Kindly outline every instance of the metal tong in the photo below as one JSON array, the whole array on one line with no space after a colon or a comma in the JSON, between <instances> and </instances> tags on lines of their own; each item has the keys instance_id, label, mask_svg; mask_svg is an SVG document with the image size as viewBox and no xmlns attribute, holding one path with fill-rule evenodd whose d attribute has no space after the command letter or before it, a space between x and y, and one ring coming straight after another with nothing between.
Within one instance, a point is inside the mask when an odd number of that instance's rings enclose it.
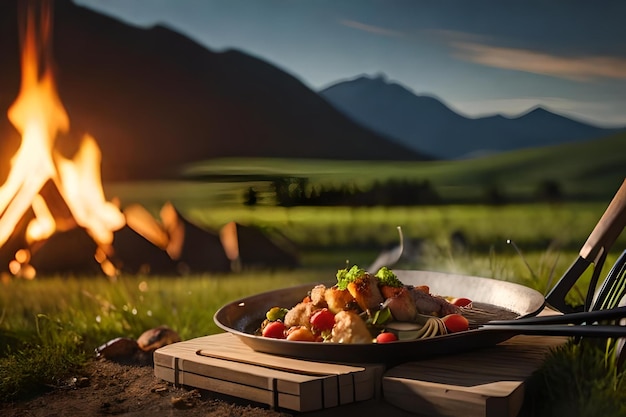
<instances>
[{"instance_id":1,"label":"metal tong","mask_svg":"<svg viewBox=\"0 0 626 417\"><path fill-rule=\"evenodd\" d=\"M579 256L564 274L546 297L546 303L552 308L563 313L572 313L616 306L616 304L609 306L606 301L609 294L615 299L626 283L623 271L625 262L623 253L618 262L618 270L609 274L605 280L599 293L594 297L596 285L608 252L611 247L626 226L626 179L612 200L580 251ZM565 297L590 264L594 264L594 270L587 293L585 305L575 308L565 303ZM596 302L592 305L593 298Z\"/></svg>"},{"instance_id":2,"label":"metal tong","mask_svg":"<svg viewBox=\"0 0 626 417\"><path fill-rule=\"evenodd\" d=\"M485 331L509 332L517 334L592 337L613 338L626 337L626 326L606 324L601 322L613 321L626 318L626 306L585 312L581 312L537 317L532 317L510 320L498 320L490 321L478 328Z\"/></svg>"}]
</instances>

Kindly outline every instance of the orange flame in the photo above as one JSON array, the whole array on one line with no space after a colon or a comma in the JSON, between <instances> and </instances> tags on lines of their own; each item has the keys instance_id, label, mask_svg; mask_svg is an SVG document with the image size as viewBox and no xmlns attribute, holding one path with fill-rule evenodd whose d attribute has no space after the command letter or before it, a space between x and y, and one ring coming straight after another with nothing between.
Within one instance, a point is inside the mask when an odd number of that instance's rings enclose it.
<instances>
[{"instance_id":1,"label":"orange flame","mask_svg":"<svg viewBox=\"0 0 626 417\"><path fill-rule=\"evenodd\" d=\"M99 245L109 245L113 239L113 233L125 224L124 216L116 206L105 200L100 177L100 151L94 139L87 135L82 140L80 149L72 160L64 158L54 151L54 144L58 135L69 131L69 117L57 93L49 57L50 53L52 20L49 2L42 2L43 7L40 13L41 23L37 21L35 10L27 10L25 34L21 60L22 70L21 87L17 98L8 111L8 118L22 136L21 145L11 161L11 169L6 181L0 188L0 247L9 239L17 223L31 207L35 216L27 228L27 240L40 240L49 237L58 228L47 204L40 194L43 186L50 180L54 182L78 225L83 226Z\"/></svg>"}]
</instances>

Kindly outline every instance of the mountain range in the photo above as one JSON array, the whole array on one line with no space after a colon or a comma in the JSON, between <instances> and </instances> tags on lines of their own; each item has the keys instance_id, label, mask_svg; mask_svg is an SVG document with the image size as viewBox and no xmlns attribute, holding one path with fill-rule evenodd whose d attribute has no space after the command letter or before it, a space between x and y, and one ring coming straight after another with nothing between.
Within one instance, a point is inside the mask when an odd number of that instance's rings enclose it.
<instances>
[{"instance_id":1,"label":"mountain range","mask_svg":"<svg viewBox=\"0 0 626 417\"><path fill-rule=\"evenodd\" d=\"M424 160L425 155L388 139L354 122L297 79L267 62L235 50L214 52L162 25L141 29L77 5L68 0L55 0L53 16L52 53L59 96L69 115L72 131L57 140L56 149L68 157L76 150L83 133L88 132L95 138L102 151L102 180L138 180L176 177L181 166L193 162L223 157L265 157L380 160ZM20 45L18 27L18 8L33 2L2 0L0 4L0 55L3 61L0 71L0 158L0 179L8 173L9 159L19 147L20 137L5 115L17 96L20 84Z\"/></svg>"},{"instance_id":2,"label":"mountain range","mask_svg":"<svg viewBox=\"0 0 626 417\"><path fill-rule=\"evenodd\" d=\"M483 152L495 152L599 138L615 131L581 123L539 108L518 117L495 116L471 119L455 113L436 98L412 93L406 88L383 77L362 77L337 83L319 92L313 91L296 78L267 62L237 50L215 52L166 27L136 27L77 5L69 0L55 0L51 56L59 95L69 115L72 130L57 139L56 150L67 157L73 155L84 133L91 133L102 150L102 179L108 181L176 178L187 164L225 157L258 157L350 160L417 161L460 158ZM9 161L21 143L18 133L5 115L18 94L20 83L20 40L18 15L25 2L18 0L2 0L0 4L0 55L4 59L0 71L0 179L5 178L10 167Z\"/></svg>"},{"instance_id":3,"label":"mountain range","mask_svg":"<svg viewBox=\"0 0 626 417\"><path fill-rule=\"evenodd\" d=\"M539 106L515 118L498 115L476 118L469 118L456 113L435 97L416 94L398 83L389 81L384 75L371 76L361 76L351 80L338 82L320 91L320 95L355 121L399 143L439 159L454 159L518 149L555 145L603 137L621 130L603 128L580 122L551 112Z\"/></svg>"}]
</instances>

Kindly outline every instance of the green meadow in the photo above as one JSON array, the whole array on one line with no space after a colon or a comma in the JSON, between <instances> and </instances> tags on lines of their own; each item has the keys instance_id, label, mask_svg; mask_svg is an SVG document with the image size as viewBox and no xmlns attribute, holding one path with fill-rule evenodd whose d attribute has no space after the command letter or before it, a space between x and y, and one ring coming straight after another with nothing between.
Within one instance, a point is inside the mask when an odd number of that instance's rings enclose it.
<instances>
[{"instance_id":1,"label":"green meadow","mask_svg":"<svg viewBox=\"0 0 626 417\"><path fill-rule=\"evenodd\" d=\"M559 184L565 197L571 200L609 200L625 178L626 169L626 133L620 133L606 138L543 148L535 148L473 158L467 160L414 162L330 161L268 159L225 159L195 164L182 169L180 174L189 179L210 179L223 181L216 189L215 197L219 199L229 195L227 181L252 184L259 180L283 176L306 177L312 184L351 183L365 188L375 181L384 181L391 178L400 179L428 180L445 200L473 203L482 199L485 189L495 186L500 188L502 193L515 199L532 201L538 185L545 181L553 181Z\"/></svg>"},{"instance_id":2,"label":"green meadow","mask_svg":"<svg viewBox=\"0 0 626 417\"><path fill-rule=\"evenodd\" d=\"M567 269L623 181L622 167L626 161L626 135L620 135L600 141L452 162L408 163L226 159L184 168L185 181L104 184L107 197L118 197L123 207L132 204L143 204L157 219L164 202L170 202L190 221L214 231L231 221L258 226L275 239L298 249L301 266L293 270L251 271L222 275L200 274L179 277L155 276L121 276L114 280L101 277L41 277L29 282L4 276L0 294L0 401L16 401L59 384L92 357L96 347L117 336L137 337L145 330L165 323L179 332L183 340L220 331L213 322L213 313L226 302L258 292L321 279L332 279L337 270L351 264L369 265L383 249L399 242L399 226L405 241L419 241L421 250L417 255L401 261L395 267L460 273L519 282L545 293ZM272 204L270 179L287 176L308 178L310 184L351 183L361 187L390 178L427 179L442 196L456 204L406 207L279 207ZM601 404L622 413L626 410L623 372L617 369L610 351L572 344L550 357L537 388L557 374L563 385L537 391L543 404L575 402L582 411ZM547 180L558 182L564 197L560 203L536 202L534 198L538 185ZM499 206L484 204L480 198L493 185L516 202ZM590 273L586 273L567 300L574 305L582 303ZM626 239L621 235L607 258L603 277L625 247ZM259 190L259 204L245 207L243 197L249 186ZM451 235L461 232L467 244L461 249L452 244ZM539 415L553 415L548 407L542 406ZM587 369L572 366L584 358Z\"/></svg>"}]
</instances>

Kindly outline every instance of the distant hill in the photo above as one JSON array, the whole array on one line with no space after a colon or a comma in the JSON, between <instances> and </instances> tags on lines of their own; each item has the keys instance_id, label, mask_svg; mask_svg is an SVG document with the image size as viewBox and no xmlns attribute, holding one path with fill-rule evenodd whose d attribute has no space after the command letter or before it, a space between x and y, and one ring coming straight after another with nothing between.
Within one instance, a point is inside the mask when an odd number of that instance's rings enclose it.
<instances>
[{"instance_id":1,"label":"distant hill","mask_svg":"<svg viewBox=\"0 0 626 417\"><path fill-rule=\"evenodd\" d=\"M602 138L556 145L516 150L461 160L442 160L421 162L383 161L293 161L281 159L222 159L209 161L189 167L187 173L190 178L230 178L234 182L241 178L290 176L308 178L311 184L323 185L334 184L353 184L364 189L376 182L384 182L392 179L414 181L428 180L447 202L484 202L485 190L495 187L508 197L523 201L532 201L539 186L548 182L558 184L565 199L572 201L609 201L626 177L626 131ZM237 195L241 194L241 185L234 185Z\"/></svg>"},{"instance_id":2,"label":"distant hill","mask_svg":"<svg viewBox=\"0 0 626 417\"><path fill-rule=\"evenodd\" d=\"M176 176L179 166L195 161L221 157L263 157L386 160L422 160L424 156L404 145L391 141L353 122L294 77L263 61L234 50L216 53L167 28L158 26L147 29L132 26L76 5L68 0L55 0L53 50L59 94L69 114L73 132L57 143L63 153L71 154L83 132L91 132L102 149L102 174L104 180L152 179ZM6 175L9 159L19 144L17 133L6 117L6 112L17 96L20 79L17 0L2 0L0 4L0 154L1 179Z\"/></svg>"},{"instance_id":3,"label":"distant hill","mask_svg":"<svg viewBox=\"0 0 626 417\"><path fill-rule=\"evenodd\" d=\"M522 193L534 191L541 182L554 181L562 187L562 191L569 199L609 201L626 177L626 132L619 132L611 135L593 140L574 142L556 145L509 151L487 156L458 161L436 162L434 169L427 168L423 173L435 183L445 184L454 187L468 187L486 185L497 185L506 193L512 190L517 190Z\"/></svg>"},{"instance_id":4,"label":"distant hill","mask_svg":"<svg viewBox=\"0 0 626 417\"><path fill-rule=\"evenodd\" d=\"M438 158L451 159L532 147L552 145L598 138L614 133L618 129L606 129L579 122L553 113L540 107L517 117L505 117L500 115L478 118L467 118L453 111L436 98L424 95L417 95L397 83L391 82L381 76L372 77L362 76L352 80L339 82L320 91L320 95L357 122L397 142Z\"/></svg>"}]
</instances>

